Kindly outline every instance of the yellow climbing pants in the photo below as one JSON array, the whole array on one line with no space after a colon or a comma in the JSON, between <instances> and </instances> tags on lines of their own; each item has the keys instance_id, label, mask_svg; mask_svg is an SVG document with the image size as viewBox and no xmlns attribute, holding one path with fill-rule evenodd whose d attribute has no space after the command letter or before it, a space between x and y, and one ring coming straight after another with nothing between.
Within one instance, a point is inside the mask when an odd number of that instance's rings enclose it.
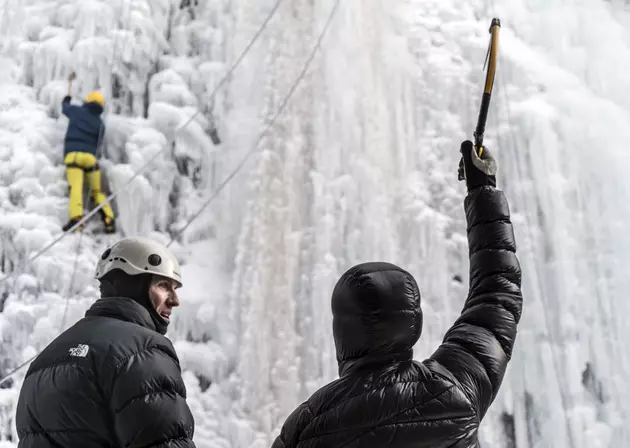
<instances>
[{"instance_id":1,"label":"yellow climbing pants","mask_svg":"<svg viewBox=\"0 0 630 448\"><path fill-rule=\"evenodd\" d=\"M97 206L104 202L106 198L101 189L101 172L96 158L93 154L80 152L70 152L65 157L66 174L68 182L70 186L69 203L69 219L83 218L83 184L84 172L91 190L91 197ZM105 204L101 210L105 216L113 220L114 216L113 212L109 204Z\"/></svg>"}]
</instances>

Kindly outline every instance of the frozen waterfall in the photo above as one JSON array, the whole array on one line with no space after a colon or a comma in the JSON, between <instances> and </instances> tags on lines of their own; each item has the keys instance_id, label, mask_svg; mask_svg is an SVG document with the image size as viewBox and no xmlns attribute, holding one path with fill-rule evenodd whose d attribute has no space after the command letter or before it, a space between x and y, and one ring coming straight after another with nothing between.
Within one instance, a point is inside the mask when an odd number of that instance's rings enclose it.
<instances>
[{"instance_id":1,"label":"frozen waterfall","mask_svg":"<svg viewBox=\"0 0 630 448\"><path fill-rule=\"evenodd\" d=\"M600 448L628 446L630 437L630 352L627 348L630 278L626 271L630 261L630 186L625 169L630 163L630 5L621 0L546 1L342 0L312 65L282 115L258 146L258 152L172 246L183 262L184 288L168 334L179 353L196 426L195 443L202 448L268 448L290 410L337 374L329 300L335 280L352 264L375 259L405 266L417 279L423 295L425 327L414 354L420 361L436 347L461 310L467 289L467 251L463 210L464 186L456 181L459 143L472 137L484 76L482 69L491 17L502 18L498 73L485 141L499 160L499 183L510 201L523 271L524 313L512 361L500 393L482 425L481 446L516 448ZM24 262L56 237L67 217L66 185L62 163L62 141L67 120L59 113L69 71L75 71L74 102L94 88L105 93L107 134L103 166L111 192L121 187L147 163L152 162L114 201L122 231L169 241L212 195L255 143L300 73L336 1L284 0L255 44L215 96L211 94L274 7L276 0L0 0L0 265L5 278L0 285L0 378L37 353L63 329L79 319L98 296L98 285L91 277L97 257L115 237L67 236L31 264ZM13 417L24 368L0 386L0 448L18 446ZM216 124L223 142L214 146L209 133Z\"/></svg>"}]
</instances>

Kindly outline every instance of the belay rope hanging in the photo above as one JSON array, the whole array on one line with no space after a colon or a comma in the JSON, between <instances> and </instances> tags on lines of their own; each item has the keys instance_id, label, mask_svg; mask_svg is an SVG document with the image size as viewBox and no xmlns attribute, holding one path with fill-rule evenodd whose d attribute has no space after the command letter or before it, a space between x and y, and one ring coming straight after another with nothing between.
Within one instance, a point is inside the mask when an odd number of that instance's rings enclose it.
<instances>
[{"instance_id":1,"label":"belay rope hanging","mask_svg":"<svg viewBox=\"0 0 630 448\"><path fill-rule=\"evenodd\" d=\"M247 161L257 150L264 137L270 133L274 125L287 106L307 72L321 46L333 19L339 8L341 0L336 0L331 10L330 14L300 72L289 89L276 112L259 135L255 143L232 172L226 177L214 193L188 221L185 226L173 237L167 245L168 248L180 234L203 212L225 187L238 173L244 166ZM229 77L241 62L268 25L281 4L285 0L277 0L275 5L254 36L212 92L211 97L215 96L217 92L226 82ZM32 262L53 246L66 235L78 227L104 206L102 204L90 212L83 220L39 251L28 261ZM0 378L0 385L8 380L17 372L32 362L40 354L38 353L16 367ZM152 163L154 156L133 175L123 186L108 197L106 203L111 200ZM197 110L178 130L185 128L201 112ZM164 151L169 145L165 145L162 149L156 151L155 156ZM0 280L1 285L11 275L11 273Z\"/></svg>"},{"instance_id":2,"label":"belay rope hanging","mask_svg":"<svg viewBox=\"0 0 630 448\"><path fill-rule=\"evenodd\" d=\"M82 225L94 215L102 209L105 204L109 203L128 187L136 178L146 171L154 162L158 156L166 151L173 142L174 137L169 137L168 142L159 149L153 153L146 163L136 170L132 176L122 185L108 196L103 203L95 207L74 226L67 231L63 232L26 260L25 267L32 264L36 260L72 232ZM222 88L261 36L263 32L266 28L284 0L276 0L276 2L259 28L227 72L220 80L210 95L210 102L216 96L218 91ZM193 114L180 126L175 131L175 135L185 129L201 112L201 108ZM0 286L10 278L17 274L17 270L13 270L0 279ZM0 385L2 381L0 378Z\"/></svg>"}]
</instances>

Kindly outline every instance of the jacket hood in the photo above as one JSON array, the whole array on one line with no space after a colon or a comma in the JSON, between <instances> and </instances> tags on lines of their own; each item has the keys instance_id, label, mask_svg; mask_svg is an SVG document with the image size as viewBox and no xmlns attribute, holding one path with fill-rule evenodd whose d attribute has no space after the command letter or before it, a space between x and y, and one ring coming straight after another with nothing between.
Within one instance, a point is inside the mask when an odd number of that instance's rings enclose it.
<instances>
[{"instance_id":1,"label":"jacket hood","mask_svg":"<svg viewBox=\"0 0 630 448\"><path fill-rule=\"evenodd\" d=\"M99 103L95 102L86 102L88 103L84 103L82 107L86 108L87 109L92 113L98 116L99 116L103 113L104 109L103 108Z\"/></svg>"},{"instance_id":2,"label":"jacket hood","mask_svg":"<svg viewBox=\"0 0 630 448\"><path fill-rule=\"evenodd\" d=\"M332 296L333 331L340 377L360 366L377 364L381 365L393 362L411 360L413 347L421 335L423 317L421 307L419 289L413 275L393 264L381 262L373 262L356 265L343 274L335 286Z\"/></svg>"}]
</instances>

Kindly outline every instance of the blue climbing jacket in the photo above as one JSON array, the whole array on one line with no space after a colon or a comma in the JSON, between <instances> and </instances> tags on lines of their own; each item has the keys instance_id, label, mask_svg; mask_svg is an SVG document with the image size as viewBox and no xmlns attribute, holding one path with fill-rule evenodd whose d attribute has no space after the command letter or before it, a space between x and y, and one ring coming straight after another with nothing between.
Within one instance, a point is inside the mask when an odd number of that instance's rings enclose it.
<instances>
[{"instance_id":1,"label":"blue climbing jacket","mask_svg":"<svg viewBox=\"0 0 630 448\"><path fill-rule=\"evenodd\" d=\"M74 105L70 104L71 96L65 96L62 102L62 112L70 119L64 141L64 155L70 152L83 152L95 155L99 144L99 138L101 141L105 131L105 126L100 116L103 111L103 107L99 104L95 102L85 103L81 106Z\"/></svg>"}]
</instances>

